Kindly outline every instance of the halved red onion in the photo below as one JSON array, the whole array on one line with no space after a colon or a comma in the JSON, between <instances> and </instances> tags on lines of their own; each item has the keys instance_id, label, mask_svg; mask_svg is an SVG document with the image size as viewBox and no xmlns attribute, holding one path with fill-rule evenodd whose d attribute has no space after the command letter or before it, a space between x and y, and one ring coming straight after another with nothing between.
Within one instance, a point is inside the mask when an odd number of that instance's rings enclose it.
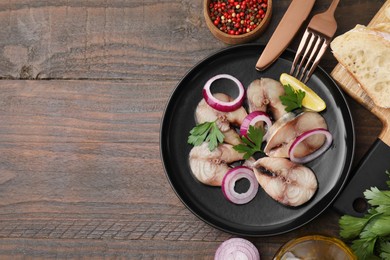
<instances>
[{"instance_id":1,"label":"halved red onion","mask_svg":"<svg viewBox=\"0 0 390 260\"><path fill-rule=\"evenodd\" d=\"M272 126L272 122L269 116L269 115L264 112L260 111L254 111L246 116L243 121L240 127L240 134L244 136L247 136L247 133L250 125L254 126L257 122L262 121L266 123L268 129Z\"/></svg>"},{"instance_id":2,"label":"halved red onion","mask_svg":"<svg viewBox=\"0 0 390 260\"><path fill-rule=\"evenodd\" d=\"M317 128L305 132L298 136L294 141L289 149L289 156L291 161L297 163L303 164L313 160L318 157L323 153L329 148L331 144L333 139L331 133L326 129L321 128ZM312 153L306 156L298 158L294 156L294 151L298 144L299 144L307 138L313 135L317 135L318 134L323 134L326 138L325 143L318 149Z\"/></svg>"},{"instance_id":3,"label":"halved red onion","mask_svg":"<svg viewBox=\"0 0 390 260\"><path fill-rule=\"evenodd\" d=\"M237 109L242 105L244 98L245 90L242 84L239 80L232 76L228 74L219 74L209 79L206 83L203 89L203 96L207 104L211 106L213 108L219 111L225 112L229 112L233 111ZM214 97L210 89L213 82L217 80L223 78L228 79L233 81L236 85L239 90L238 96L232 101L228 102L222 101Z\"/></svg>"},{"instance_id":4,"label":"halved red onion","mask_svg":"<svg viewBox=\"0 0 390 260\"><path fill-rule=\"evenodd\" d=\"M258 250L254 245L254 244L249 241L245 239L239 238L232 238L223 242L218 248L215 254L214 260L238 259L259 260L260 260L260 255Z\"/></svg>"},{"instance_id":5,"label":"halved red onion","mask_svg":"<svg viewBox=\"0 0 390 260\"><path fill-rule=\"evenodd\" d=\"M247 167L243 166L239 166L229 170L225 175L222 181L222 190L225 197L231 202L237 204L243 204L247 203L253 199L256 195L258 190L259 185L253 171ZM235 185L237 181L244 178L249 181L250 185L247 191L243 193L239 193L235 191Z\"/></svg>"}]
</instances>

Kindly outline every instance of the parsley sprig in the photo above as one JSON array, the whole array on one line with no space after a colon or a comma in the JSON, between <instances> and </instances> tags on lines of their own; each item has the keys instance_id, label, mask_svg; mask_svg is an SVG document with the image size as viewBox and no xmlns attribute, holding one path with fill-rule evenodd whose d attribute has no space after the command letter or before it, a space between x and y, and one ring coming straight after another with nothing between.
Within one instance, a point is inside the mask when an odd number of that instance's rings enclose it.
<instances>
[{"instance_id":1,"label":"parsley sprig","mask_svg":"<svg viewBox=\"0 0 390 260\"><path fill-rule=\"evenodd\" d=\"M305 96L306 93L304 91L300 90L295 91L289 84L283 86L286 94L279 97L283 105L287 107L284 109L288 112L290 112L294 110L294 109L301 108L302 106L302 101Z\"/></svg>"},{"instance_id":2,"label":"parsley sprig","mask_svg":"<svg viewBox=\"0 0 390 260\"><path fill-rule=\"evenodd\" d=\"M208 146L210 151L213 151L219 144L223 142L224 138L223 134L218 127L215 120L212 122L206 122L199 124L192 129L188 138L188 143L197 146L201 145L204 142L208 142Z\"/></svg>"},{"instance_id":3,"label":"parsley sprig","mask_svg":"<svg viewBox=\"0 0 390 260\"><path fill-rule=\"evenodd\" d=\"M340 236L344 239L353 240L351 247L359 259L390 259L390 190L383 191L379 190L376 186L364 192L364 196L367 200L371 208L365 216L360 218L347 215L342 216L339 221L340 229ZM390 181L387 181L387 184L390 189ZM390 172L388 170L386 173L390 176Z\"/></svg>"},{"instance_id":4,"label":"parsley sprig","mask_svg":"<svg viewBox=\"0 0 390 260\"><path fill-rule=\"evenodd\" d=\"M251 125L250 125L247 133L247 137L243 136L242 135L241 139L243 143L233 146L233 147L236 151L240 153L244 153L243 159L249 159L254 153L258 152L262 152L261 146L263 139L264 133L262 129L261 128L257 128Z\"/></svg>"}]
</instances>

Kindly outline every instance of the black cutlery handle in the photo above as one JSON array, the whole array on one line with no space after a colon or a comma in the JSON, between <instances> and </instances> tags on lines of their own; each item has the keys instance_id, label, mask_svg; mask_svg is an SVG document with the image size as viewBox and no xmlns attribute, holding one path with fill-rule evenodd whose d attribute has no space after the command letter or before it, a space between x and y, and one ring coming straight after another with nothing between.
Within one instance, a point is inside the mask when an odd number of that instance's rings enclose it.
<instances>
[{"instance_id":1,"label":"black cutlery handle","mask_svg":"<svg viewBox=\"0 0 390 260\"><path fill-rule=\"evenodd\" d=\"M360 217L366 213L368 208L363 193L366 189L370 189L372 187L376 187L380 189L387 189L386 181L389 180L386 170L390 170L390 147L380 139L379 137L371 147L357 167L351 179L334 203L334 208L340 213Z\"/></svg>"}]
</instances>

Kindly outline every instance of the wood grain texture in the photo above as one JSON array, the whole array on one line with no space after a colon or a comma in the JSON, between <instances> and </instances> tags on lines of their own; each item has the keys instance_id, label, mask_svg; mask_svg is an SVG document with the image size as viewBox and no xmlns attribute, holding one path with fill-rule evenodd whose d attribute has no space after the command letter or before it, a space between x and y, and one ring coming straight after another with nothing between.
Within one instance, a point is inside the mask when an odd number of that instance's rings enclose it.
<instances>
[{"instance_id":1,"label":"wood grain texture","mask_svg":"<svg viewBox=\"0 0 390 260\"><path fill-rule=\"evenodd\" d=\"M2 131L0 137L0 141L17 142L132 142L158 143L160 123L163 111L172 90L177 83L172 81L157 82L133 80L129 81L2 81L0 103L0 121L9 123L1 125Z\"/></svg>"},{"instance_id":2,"label":"wood grain texture","mask_svg":"<svg viewBox=\"0 0 390 260\"><path fill-rule=\"evenodd\" d=\"M212 227L197 218L177 198L165 176L159 150L160 124L166 104L177 83L191 67L208 55L227 46L214 38L207 28L202 16L201 1L183 0L149 0L145 1L105 0L88 1L64 0L45 0L37 1L13 0L0 2L0 88L0 259L212 259L219 244L233 236ZM295 237L312 234L338 236L338 220L340 216L330 208L310 223L286 234L264 238L249 238L261 252L262 259L271 259L282 244ZM380 120L351 98L347 97L355 123L356 141L355 166L381 131ZM343 0L336 11L336 18L339 22L338 34L347 31L357 23L368 23L384 1L374 0ZM272 19L268 28L256 42L266 43L290 2L289 0L275 1ZM337 63L329 50L320 64L329 73ZM317 1L311 16L326 9L331 1ZM299 37L289 47L296 50ZM352 11L354 16L344 19Z\"/></svg>"},{"instance_id":3,"label":"wood grain texture","mask_svg":"<svg viewBox=\"0 0 390 260\"><path fill-rule=\"evenodd\" d=\"M0 55L0 77L14 79L139 79L143 80L156 79L162 80L171 79L178 80L198 61L226 45L216 40L206 26L202 12L202 1L184 0L161 1L157 0L139 1L99 0L95 1L59 0L46 0L36 1L14 0L0 3L0 35L3 35L0 44L2 51ZM377 5L384 1L376 0L354 1L348 0L342 2L336 12L336 19L340 20L347 16L340 30L353 27L357 22L368 22L377 11ZM266 43L288 6L290 1L279 1L273 9L273 14L268 28L256 42ZM312 14L325 10L331 1L327 0L317 2L313 9ZM336 64L329 51L321 64L331 68ZM349 17L350 12L363 13L359 10L365 10L363 15ZM296 41L289 47L297 49Z\"/></svg>"}]
</instances>

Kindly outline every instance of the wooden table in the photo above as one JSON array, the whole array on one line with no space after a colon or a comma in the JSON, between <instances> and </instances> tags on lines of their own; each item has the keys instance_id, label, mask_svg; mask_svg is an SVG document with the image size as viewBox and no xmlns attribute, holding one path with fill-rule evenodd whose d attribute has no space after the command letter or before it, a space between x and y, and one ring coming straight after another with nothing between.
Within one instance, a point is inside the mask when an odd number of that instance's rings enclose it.
<instances>
[{"instance_id":1,"label":"wooden table","mask_svg":"<svg viewBox=\"0 0 390 260\"><path fill-rule=\"evenodd\" d=\"M159 143L160 124L165 106L176 85L189 69L202 59L226 46L211 35L202 16L202 0L141 1L107 0L80 1L76 0L9 0L0 3L0 156L0 258L119 258L136 259L212 259L216 249L225 240L234 236L213 228L196 217L181 203L168 183L160 158ZM295 237L311 234L338 236L338 214L330 208L318 218L301 228L286 234L264 238L249 238L260 250L262 259L270 259L282 244ZM367 24L383 4L385 0L342 0L336 12L339 35L358 24ZM348 97L355 123L356 138L355 166L382 130L379 120ZM274 3L273 15L270 25L257 42L266 43L290 3L288 0L279 0ZM336 62L329 50L320 64L328 73L334 68ZM332 1L323 0L316 3L312 14L325 10ZM296 50L299 40L299 36L289 47Z\"/></svg>"}]
</instances>

